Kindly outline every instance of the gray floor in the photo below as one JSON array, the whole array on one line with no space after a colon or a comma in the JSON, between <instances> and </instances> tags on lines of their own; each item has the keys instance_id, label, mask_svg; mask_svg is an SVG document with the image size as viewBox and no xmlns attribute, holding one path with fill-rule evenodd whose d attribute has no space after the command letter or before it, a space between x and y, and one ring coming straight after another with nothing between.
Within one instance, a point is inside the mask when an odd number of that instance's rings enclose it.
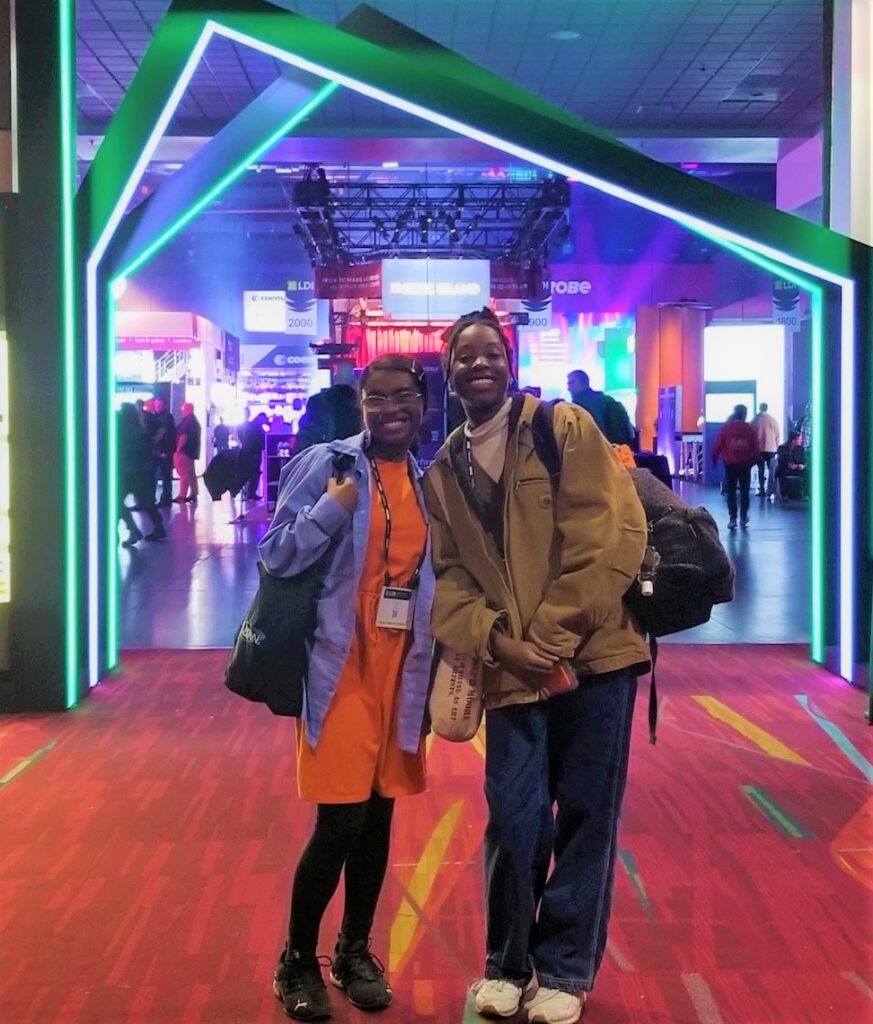
<instances>
[{"instance_id":1,"label":"gray floor","mask_svg":"<svg viewBox=\"0 0 873 1024\"><path fill-rule=\"evenodd\" d=\"M227 498L213 504L207 496L198 506L174 506L167 517L169 541L148 546L144 541L132 552L121 550L123 645L128 648L199 648L228 647L257 586L256 543L265 530L264 523L233 522L243 507ZM737 573L736 596L732 604L716 607L710 623L663 641L703 643L786 643L809 642L809 506L796 503L776 505L753 498L750 529L727 534L725 505L717 490L682 484L681 492L689 503L706 505L716 518Z\"/></svg>"}]
</instances>

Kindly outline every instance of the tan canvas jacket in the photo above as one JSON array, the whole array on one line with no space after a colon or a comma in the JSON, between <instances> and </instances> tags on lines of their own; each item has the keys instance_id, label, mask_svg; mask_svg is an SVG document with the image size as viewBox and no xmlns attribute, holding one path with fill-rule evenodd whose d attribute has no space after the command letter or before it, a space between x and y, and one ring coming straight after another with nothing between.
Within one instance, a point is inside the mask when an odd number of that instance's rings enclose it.
<instances>
[{"instance_id":1,"label":"tan canvas jacket","mask_svg":"<svg viewBox=\"0 0 873 1024\"><path fill-rule=\"evenodd\" d=\"M578 672L594 675L632 668L648 670L648 652L640 630L621 599L638 572L646 546L647 528L644 512L630 477L587 412L567 403L554 408L554 430L564 462L557 490L535 452L531 421L539 400L526 396L515 398L505 465L504 559L466 498L452 463L450 437L425 475L425 494L431 515L433 560L437 581L432 620L434 636L448 647L485 660L485 703L488 708L538 700L535 684L529 685L492 663L488 648L489 634L496 623L514 638L533 640L543 648L573 662Z\"/></svg>"}]
</instances>

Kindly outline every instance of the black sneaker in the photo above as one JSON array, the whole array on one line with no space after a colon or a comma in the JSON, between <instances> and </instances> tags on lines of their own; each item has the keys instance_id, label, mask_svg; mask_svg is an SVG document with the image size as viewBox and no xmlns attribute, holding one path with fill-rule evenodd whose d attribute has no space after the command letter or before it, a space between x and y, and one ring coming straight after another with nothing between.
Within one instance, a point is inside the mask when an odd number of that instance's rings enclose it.
<instances>
[{"instance_id":1,"label":"black sneaker","mask_svg":"<svg viewBox=\"0 0 873 1024\"><path fill-rule=\"evenodd\" d=\"M344 991L352 1005L362 1010L371 1011L383 1010L389 1006L393 996L392 991L385 978L385 969L383 963L369 950L369 940L359 940L350 942L340 934L331 967L330 979L333 984Z\"/></svg>"},{"instance_id":2,"label":"black sneaker","mask_svg":"<svg viewBox=\"0 0 873 1024\"><path fill-rule=\"evenodd\" d=\"M145 540L151 542L156 542L164 540L167 538L167 534L162 525L161 527L157 527L150 533L145 536Z\"/></svg>"},{"instance_id":3,"label":"black sneaker","mask_svg":"<svg viewBox=\"0 0 873 1024\"><path fill-rule=\"evenodd\" d=\"M286 948L280 956L273 982L273 992L282 1003L285 1013L293 1019L307 1021L321 1021L331 1017L331 1008L326 986L321 973L321 960L314 954Z\"/></svg>"},{"instance_id":4,"label":"black sneaker","mask_svg":"<svg viewBox=\"0 0 873 1024\"><path fill-rule=\"evenodd\" d=\"M129 535L122 543L122 547L127 548L131 548L136 545L139 541L143 539L143 535L139 530L135 530L129 534Z\"/></svg>"},{"instance_id":5,"label":"black sneaker","mask_svg":"<svg viewBox=\"0 0 873 1024\"><path fill-rule=\"evenodd\" d=\"M729 531L735 531L737 528L737 522L736 518L729 519L728 528Z\"/></svg>"}]
</instances>

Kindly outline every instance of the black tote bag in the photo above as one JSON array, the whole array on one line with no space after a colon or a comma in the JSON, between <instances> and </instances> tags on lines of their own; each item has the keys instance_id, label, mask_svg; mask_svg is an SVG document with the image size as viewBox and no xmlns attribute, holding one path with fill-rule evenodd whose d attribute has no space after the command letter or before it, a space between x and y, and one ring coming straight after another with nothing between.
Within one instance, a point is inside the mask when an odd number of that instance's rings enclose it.
<instances>
[{"instance_id":1,"label":"black tote bag","mask_svg":"<svg viewBox=\"0 0 873 1024\"><path fill-rule=\"evenodd\" d=\"M276 715L296 717L301 716L308 663L308 650L316 625L317 603L333 548L332 544L327 552L306 570L292 577L280 577L270 574L262 562L258 563L259 587L236 636L226 669L225 684L231 691L251 701L265 704ZM350 455L334 458L334 473L340 480L352 461Z\"/></svg>"}]
</instances>

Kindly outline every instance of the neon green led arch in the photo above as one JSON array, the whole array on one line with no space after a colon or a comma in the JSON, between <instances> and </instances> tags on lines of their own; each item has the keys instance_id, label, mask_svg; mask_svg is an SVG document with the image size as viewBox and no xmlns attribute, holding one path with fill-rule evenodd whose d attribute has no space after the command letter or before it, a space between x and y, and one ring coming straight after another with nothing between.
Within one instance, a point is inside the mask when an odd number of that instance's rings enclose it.
<instances>
[{"instance_id":1,"label":"neon green led arch","mask_svg":"<svg viewBox=\"0 0 873 1024\"><path fill-rule=\"evenodd\" d=\"M817 422L837 425L841 466L838 483L827 490L821 468L815 478L813 541L813 658L822 661L826 644L826 592L838 594L836 641L840 674L851 679L857 650L856 577L859 548L859 501L866 510L870 495L856 480L860 361L857 323L870 323L869 286L858 288L859 269L869 274L870 251L847 238L735 195L646 158L555 107L401 27L386 34L387 19L374 13L365 38L284 11L260 0L175 0L158 30L96 156L77 201L87 257L73 281L86 310L85 356L93 394L106 382L111 352L108 332L99 337L112 318L111 282L149 259L219 192L201 196L163 237L157 237L124 267L103 263L133 192L210 39L220 36L259 50L325 81L319 103L338 87L351 89L440 126L667 217L806 289L812 295L814 388ZM102 630L91 620L88 643L89 674L92 684L116 661L119 639L114 591L114 532L107 530L89 534L87 565L88 608L95 617L104 609L106 622ZM114 447L97 445L99 416L96 406L88 430L94 455L87 469L93 506L114 507ZM839 306L839 344L825 345L825 294ZM823 519L826 501L835 502L836 556L829 555ZM106 425L111 395L100 400ZM101 587L100 563L111 566ZM240 153L241 169L251 154ZM264 137L265 149L276 139Z\"/></svg>"}]
</instances>

